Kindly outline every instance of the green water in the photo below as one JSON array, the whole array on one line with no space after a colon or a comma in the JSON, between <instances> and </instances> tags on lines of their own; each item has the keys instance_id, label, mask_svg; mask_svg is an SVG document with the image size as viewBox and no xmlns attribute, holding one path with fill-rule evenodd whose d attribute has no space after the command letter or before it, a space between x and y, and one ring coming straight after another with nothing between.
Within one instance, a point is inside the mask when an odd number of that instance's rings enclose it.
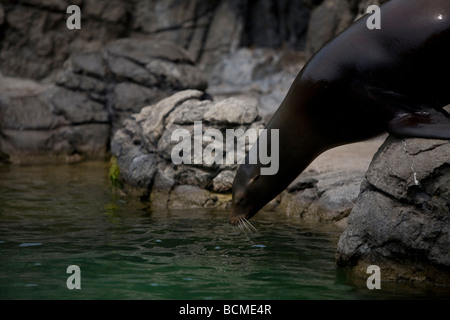
<instances>
[{"instance_id":1,"label":"green water","mask_svg":"<svg viewBox=\"0 0 450 320\"><path fill-rule=\"evenodd\" d=\"M368 290L364 281L357 285L335 266L334 259L336 246L341 230L329 225L306 225L298 219L268 212L259 213L252 221L261 234L250 238L229 224L227 218L228 212L212 210L151 211L149 204L119 194L110 188L107 176L107 163L88 162L75 165L41 166L0 166L0 299L367 299L390 298L424 298L443 297L442 290L438 292L432 288L418 289L407 284L386 286L379 290ZM69 265L78 265L81 271L81 290L69 290L65 283L70 274L65 272Z\"/></svg>"}]
</instances>

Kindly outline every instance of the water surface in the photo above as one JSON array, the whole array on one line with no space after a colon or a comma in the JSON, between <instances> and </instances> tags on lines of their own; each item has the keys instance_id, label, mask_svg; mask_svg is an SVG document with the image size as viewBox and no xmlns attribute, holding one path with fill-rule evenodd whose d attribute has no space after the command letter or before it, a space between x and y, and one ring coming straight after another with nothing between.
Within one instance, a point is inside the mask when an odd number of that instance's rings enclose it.
<instances>
[{"instance_id":1,"label":"water surface","mask_svg":"<svg viewBox=\"0 0 450 320\"><path fill-rule=\"evenodd\" d=\"M269 212L259 214L251 221L261 234L250 237L227 223L228 212L217 210L150 210L150 204L119 194L110 187L107 176L107 162L86 162L74 165L40 166L0 166L0 299L365 299L450 297L449 291L433 288L416 288L408 284L383 285L382 290L368 290L364 281L356 283L335 266L335 250L341 230L331 225L307 225L299 219ZM71 265L78 265L81 271L81 290L68 290L66 268Z\"/></svg>"}]
</instances>

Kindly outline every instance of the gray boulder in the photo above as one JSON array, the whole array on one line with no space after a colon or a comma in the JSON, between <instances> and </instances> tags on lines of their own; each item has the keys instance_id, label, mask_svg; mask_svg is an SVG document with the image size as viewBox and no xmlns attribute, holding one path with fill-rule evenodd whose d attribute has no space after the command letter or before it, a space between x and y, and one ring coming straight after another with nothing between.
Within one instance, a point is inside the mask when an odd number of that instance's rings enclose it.
<instances>
[{"instance_id":1,"label":"gray boulder","mask_svg":"<svg viewBox=\"0 0 450 320\"><path fill-rule=\"evenodd\" d=\"M226 142L227 129L235 130L237 136L251 128L256 129L263 127L263 123L259 121L255 105L236 99L217 101L210 100L202 90L184 90L144 108L125 122L123 127L116 132L112 140L112 152L120 169L120 178L127 190L144 197L150 196L153 205L169 208L194 207L224 207L229 206L231 187L237 165L226 161L228 153ZM173 159L174 149L182 142L191 145L190 154L182 158L187 161L178 162ZM204 159L208 147L214 156L213 162ZM181 139L172 137L176 131L189 135ZM243 156L254 141L253 141L238 155Z\"/></svg>"},{"instance_id":2,"label":"gray boulder","mask_svg":"<svg viewBox=\"0 0 450 320\"><path fill-rule=\"evenodd\" d=\"M413 139L398 139L389 137L375 156L366 175L367 181L363 183L359 197L348 219L348 227L340 238L337 251L337 261L338 265L347 267L359 275L363 275L368 265L375 264L381 267L382 280L411 280L450 284L450 278L450 197L450 142L441 140Z\"/></svg>"},{"instance_id":3,"label":"gray boulder","mask_svg":"<svg viewBox=\"0 0 450 320\"><path fill-rule=\"evenodd\" d=\"M213 179L212 184L212 190L219 193L228 192L232 189L232 186L236 172L232 170L223 170Z\"/></svg>"},{"instance_id":4,"label":"gray boulder","mask_svg":"<svg viewBox=\"0 0 450 320\"><path fill-rule=\"evenodd\" d=\"M229 98L224 100L217 103L208 110L204 115L205 120L211 123L235 125L244 124L251 124L258 117L258 113L256 105L250 104L244 101L233 98Z\"/></svg>"},{"instance_id":5,"label":"gray boulder","mask_svg":"<svg viewBox=\"0 0 450 320\"><path fill-rule=\"evenodd\" d=\"M364 170L355 169L354 171L346 171L340 170L321 173L308 172L304 173L285 190L278 199L279 203L276 208L277 211L285 212L287 215L300 217L304 221L326 223L332 222L340 225L345 224L346 219L351 211L358 196L361 182L364 177Z\"/></svg>"}]
</instances>

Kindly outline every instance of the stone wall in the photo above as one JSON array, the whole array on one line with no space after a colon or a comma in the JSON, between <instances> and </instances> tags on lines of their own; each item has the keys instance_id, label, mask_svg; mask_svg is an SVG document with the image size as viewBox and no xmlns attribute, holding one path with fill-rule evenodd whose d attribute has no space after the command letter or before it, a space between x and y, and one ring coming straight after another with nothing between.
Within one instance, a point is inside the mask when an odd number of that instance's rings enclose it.
<instances>
[{"instance_id":1,"label":"stone wall","mask_svg":"<svg viewBox=\"0 0 450 320\"><path fill-rule=\"evenodd\" d=\"M367 0L328 0L324 1L268 0L195 0L191 1L175 0L4 0L0 5L0 69L4 75L31 78L40 80L56 74L70 54L85 51L100 50L102 46L116 39L126 37L170 41L175 43L188 51L194 61L208 74L212 67L227 55L240 47L291 48L297 50L306 50L311 54L338 31L349 24L359 11L358 2L366 6ZM81 30L67 30L66 19L70 16L65 12L69 4L79 5L81 10Z\"/></svg>"},{"instance_id":2,"label":"stone wall","mask_svg":"<svg viewBox=\"0 0 450 320\"><path fill-rule=\"evenodd\" d=\"M0 76L0 148L12 163L36 163L60 161L65 162L75 161L88 157L101 157L106 155L109 150L110 137L132 113L138 112L145 106L156 102L179 91L187 89L196 89L205 90L207 86L206 77L194 64L187 52L173 43L140 39L120 39L109 43L100 50L72 54L55 77L56 83L47 85L31 80Z\"/></svg>"}]
</instances>

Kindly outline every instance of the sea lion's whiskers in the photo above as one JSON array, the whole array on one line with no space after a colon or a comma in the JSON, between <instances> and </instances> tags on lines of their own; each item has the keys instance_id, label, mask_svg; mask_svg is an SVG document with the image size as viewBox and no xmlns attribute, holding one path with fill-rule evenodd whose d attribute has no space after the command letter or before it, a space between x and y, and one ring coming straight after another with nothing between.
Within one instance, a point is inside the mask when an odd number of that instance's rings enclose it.
<instances>
[{"instance_id":1,"label":"sea lion's whiskers","mask_svg":"<svg viewBox=\"0 0 450 320\"><path fill-rule=\"evenodd\" d=\"M240 220L242 223L242 225L249 235L253 235L253 230L248 226L247 221L245 218L241 218Z\"/></svg>"},{"instance_id":2,"label":"sea lion's whiskers","mask_svg":"<svg viewBox=\"0 0 450 320\"><path fill-rule=\"evenodd\" d=\"M261 234L258 229L251 224L246 218L243 218L245 224L246 223L250 228L251 226L251 228L255 233L259 235L260 234Z\"/></svg>"},{"instance_id":3,"label":"sea lion's whiskers","mask_svg":"<svg viewBox=\"0 0 450 320\"><path fill-rule=\"evenodd\" d=\"M251 241L252 239L252 235L250 231L241 217L240 219L239 217L238 222L238 226L243 233L247 240Z\"/></svg>"},{"instance_id":4,"label":"sea lion's whiskers","mask_svg":"<svg viewBox=\"0 0 450 320\"><path fill-rule=\"evenodd\" d=\"M242 233L243 232L247 237L247 233L245 229L244 228L242 220L239 218L238 221L238 226Z\"/></svg>"}]
</instances>

